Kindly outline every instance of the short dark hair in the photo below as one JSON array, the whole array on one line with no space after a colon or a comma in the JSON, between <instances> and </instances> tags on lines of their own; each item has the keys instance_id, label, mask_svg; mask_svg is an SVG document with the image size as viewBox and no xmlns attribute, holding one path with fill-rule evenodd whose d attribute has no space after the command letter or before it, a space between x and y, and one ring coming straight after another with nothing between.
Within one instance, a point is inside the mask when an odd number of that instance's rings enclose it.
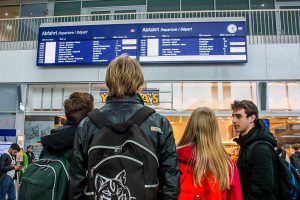
<instances>
[{"instance_id":1,"label":"short dark hair","mask_svg":"<svg viewBox=\"0 0 300 200\"><path fill-rule=\"evenodd\" d=\"M300 149L300 144L297 143L293 145L293 149L297 151Z\"/></svg>"},{"instance_id":2,"label":"short dark hair","mask_svg":"<svg viewBox=\"0 0 300 200\"><path fill-rule=\"evenodd\" d=\"M256 116L255 122L257 121L259 117L258 116L258 110L257 106L251 101L249 100L245 100L237 101L239 100L234 100L234 101L231 105L231 110L237 110L244 109L247 116L248 117L254 115Z\"/></svg>"},{"instance_id":3,"label":"short dark hair","mask_svg":"<svg viewBox=\"0 0 300 200\"><path fill-rule=\"evenodd\" d=\"M12 145L11 143L10 149L15 150L17 150L19 153L20 149L20 148L18 144L17 143L13 143Z\"/></svg>"},{"instance_id":4,"label":"short dark hair","mask_svg":"<svg viewBox=\"0 0 300 200\"><path fill-rule=\"evenodd\" d=\"M33 148L33 145L28 145L27 147L27 151L29 148Z\"/></svg>"},{"instance_id":5,"label":"short dark hair","mask_svg":"<svg viewBox=\"0 0 300 200\"><path fill-rule=\"evenodd\" d=\"M70 120L71 120L77 123L80 123L81 120L86 117L89 112L93 110L94 106L94 99L92 95L87 93L79 92L73 92L69 97L69 98L64 101L65 114L67 119Z\"/></svg>"}]
</instances>

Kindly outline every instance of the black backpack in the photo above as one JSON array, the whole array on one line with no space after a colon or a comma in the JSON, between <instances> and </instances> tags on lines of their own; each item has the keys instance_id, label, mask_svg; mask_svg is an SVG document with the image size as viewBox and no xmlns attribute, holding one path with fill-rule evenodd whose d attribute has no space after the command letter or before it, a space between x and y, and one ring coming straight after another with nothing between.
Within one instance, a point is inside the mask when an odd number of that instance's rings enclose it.
<instances>
[{"instance_id":1,"label":"black backpack","mask_svg":"<svg viewBox=\"0 0 300 200\"><path fill-rule=\"evenodd\" d=\"M98 126L99 132L95 133L91 140L88 152L87 188L85 190L85 194L88 199L101 199L148 200L157 199L158 189L158 183L157 176L159 163L153 146L150 140L139 127L145 119L156 111L148 107L144 106L133 115L126 123L114 124L109 120L99 110L95 110L88 114L89 118Z\"/></svg>"},{"instance_id":2,"label":"black backpack","mask_svg":"<svg viewBox=\"0 0 300 200\"><path fill-rule=\"evenodd\" d=\"M274 148L273 147L269 142L263 141L257 141L249 145L246 156L247 156L247 160L250 164L251 162L251 156L252 150L256 144L266 144L272 149L275 154L276 161L277 165L277 179L278 195L278 199L287 200L299 200L300 198L300 177L298 173L294 167L284 159L278 155Z\"/></svg>"}]
</instances>

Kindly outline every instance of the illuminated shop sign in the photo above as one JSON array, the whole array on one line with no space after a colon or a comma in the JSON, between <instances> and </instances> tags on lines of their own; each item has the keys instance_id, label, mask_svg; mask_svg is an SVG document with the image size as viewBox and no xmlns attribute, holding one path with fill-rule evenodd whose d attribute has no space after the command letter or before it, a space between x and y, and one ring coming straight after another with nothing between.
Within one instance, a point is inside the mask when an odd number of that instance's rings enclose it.
<instances>
[{"instance_id":1,"label":"illuminated shop sign","mask_svg":"<svg viewBox=\"0 0 300 200\"><path fill-rule=\"evenodd\" d=\"M144 102L144 103L151 104L159 104L159 89L153 88L148 88L146 89L142 89L142 92L140 94ZM108 89L106 88L102 88L104 89L100 89L100 95L102 103L106 103L106 102L108 95Z\"/></svg>"},{"instance_id":2,"label":"illuminated shop sign","mask_svg":"<svg viewBox=\"0 0 300 200\"><path fill-rule=\"evenodd\" d=\"M39 29L37 60L37 65L41 66L97 64L107 64L117 56L125 53L143 63L149 64L156 63L166 64L171 63L181 63L238 62L242 63L247 62L246 28L245 19L239 18L231 18L226 20L204 21L196 20L185 22L146 23L120 24L101 24L83 25L65 24L57 26L57 24L51 25L43 24Z\"/></svg>"}]
</instances>

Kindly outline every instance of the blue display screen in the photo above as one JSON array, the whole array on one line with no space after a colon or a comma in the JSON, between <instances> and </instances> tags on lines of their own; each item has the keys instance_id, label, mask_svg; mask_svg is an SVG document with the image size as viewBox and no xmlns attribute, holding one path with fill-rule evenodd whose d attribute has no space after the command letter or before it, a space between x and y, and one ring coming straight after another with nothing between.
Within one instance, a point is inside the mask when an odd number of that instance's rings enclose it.
<instances>
[{"instance_id":1,"label":"blue display screen","mask_svg":"<svg viewBox=\"0 0 300 200\"><path fill-rule=\"evenodd\" d=\"M183 63L232 62L247 62L246 29L245 20L239 21L196 22L145 23L125 24L78 25L62 26L44 26L39 28L37 63L38 66L53 65L66 65L107 64L117 56L126 53L143 63Z\"/></svg>"}]
</instances>

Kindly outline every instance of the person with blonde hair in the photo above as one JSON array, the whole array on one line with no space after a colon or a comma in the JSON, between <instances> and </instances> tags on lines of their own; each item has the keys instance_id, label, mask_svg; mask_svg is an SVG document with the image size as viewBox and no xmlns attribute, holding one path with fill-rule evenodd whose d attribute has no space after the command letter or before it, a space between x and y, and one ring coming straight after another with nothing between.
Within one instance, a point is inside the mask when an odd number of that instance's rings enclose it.
<instances>
[{"instance_id":1,"label":"person with blonde hair","mask_svg":"<svg viewBox=\"0 0 300 200\"><path fill-rule=\"evenodd\" d=\"M204 107L200 107L193 112L188 122L187 126L181 139L178 144L177 152L179 157L181 175L180 177L181 189L178 200L187 200L195 198L196 199L199 195L202 200L212 200L216 199L229 200L227 199L237 200L242 199L242 196L240 182L238 171L234 163L226 152L221 141L221 137L216 115L214 113L210 108Z\"/></svg>"},{"instance_id":2,"label":"person with blonde hair","mask_svg":"<svg viewBox=\"0 0 300 200\"><path fill-rule=\"evenodd\" d=\"M77 134L74 143L74 159L71 164L70 177L71 186L70 190L71 194L71 199L75 200L90 199L152 199L176 200L179 192L179 167L175 141L172 128L168 120L150 108L143 105L143 101L137 92L141 91L144 81L142 70L140 64L134 59L125 54L115 58L108 66L106 73L106 83L109 93L106 103L103 107L94 111L86 118L79 125ZM128 139L122 128L126 124L127 130L131 131L133 124L141 132L135 132L137 137L143 137L152 148L146 148L132 139ZM144 176L151 172L140 170L135 170L137 166L150 167L150 171L154 168L157 169L155 176L150 178L156 180L153 183L143 184L143 180L134 181L138 175L143 171ZM143 164L144 157L132 154L141 150L147 151L155 160L155 165ZM140 123L136 122L136 114L140 114L145 107L153 111L146 117L142 116L143 120L139 119ZM111 153L110 149L115 149L111 157L104 157ZM128 168L128 165L135 162L135 168ZM132 151L126 151L130 148L125 144L132 144ZM141 184L143 188L136 193L132 192L137 190ZM143 198L137 198L137 195L144 196ZM110 137L101 138L105 134ZM107 149L107 154L101 153ZM92 165L92 161L99 164ZM150 198L149 194L155 194ZM129 153L124 156L124 152ZM133 171L134 175L130 175ZM115 162L118 164L111 164Z\"/></svg>"}]
</instances>

